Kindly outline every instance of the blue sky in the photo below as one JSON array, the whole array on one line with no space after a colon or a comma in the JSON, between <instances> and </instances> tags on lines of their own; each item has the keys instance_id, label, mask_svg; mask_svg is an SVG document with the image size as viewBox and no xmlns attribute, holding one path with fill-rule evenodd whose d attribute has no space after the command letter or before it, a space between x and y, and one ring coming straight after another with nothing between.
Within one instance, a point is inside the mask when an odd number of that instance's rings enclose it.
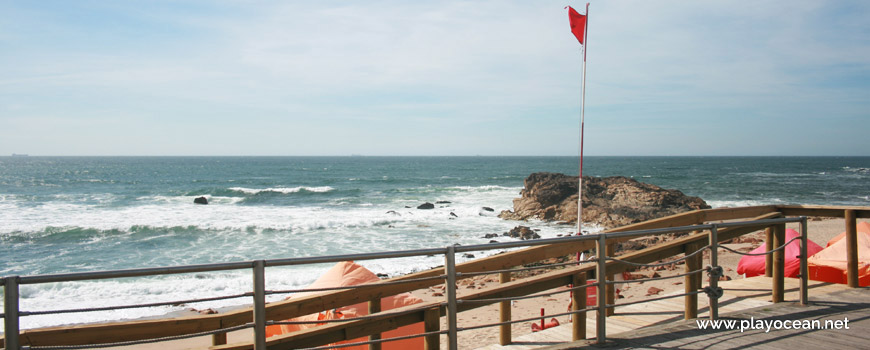
<instances>
[{"instance_id":1,"label":"blue sky","mask_svg":"<svg viewBox=\"0 0 870 350\"><path fill-rule=\"evenodd\" d=\"M330 1L300 2L208 1L0 1L0 154L71 155L574 155L578 153L581 76L581 48L570 32L564 7L568 3L582 12L585 2ZM590 155L870 155L870 35L870 2L862 1L593 1L590 7L585 152Z\"/></svg>"}]
</instances>

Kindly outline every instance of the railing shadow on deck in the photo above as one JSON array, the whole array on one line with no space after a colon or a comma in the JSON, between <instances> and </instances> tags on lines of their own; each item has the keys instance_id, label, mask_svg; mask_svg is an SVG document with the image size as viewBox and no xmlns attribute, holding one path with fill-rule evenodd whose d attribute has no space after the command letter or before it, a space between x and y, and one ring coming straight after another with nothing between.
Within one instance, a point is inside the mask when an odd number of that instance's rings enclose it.
<instances>
[{"instance_id":1,"label":"railing shadow on deck","mask_svg":"<svg viewBox=\"0 0 870 350\"><path fill-rule=\"evenodd\" d=\"M621 337L612 339L603 347L610 348L630 347L634 345L643 345L643 348L656 349L670 349L674 346L660 347L656 345L662 343L663 339L682 339L678 346L682 348L705 348L712 344L718 344L724 341L732 343L740 343L740 348L747 348L766 345L770 347L772 343L791 338L798 338L816 332L826 331L822 329L811 329L795 330L791 332L779 332L780 336L757 337L756 333L751 330L744 332L735 332L735 329L723 327L702 329L691 326L687 327L683 326L669 327L665 325L658 325L667 328L661 329L652 329L647 332L641 332L633 334L629 337ZM746 314L752 315L752 322L769 322L787 320L801 320L836 319L838 315L851 314L862 311L866 312L870 311L870 303L851 303L831 301L814 301L814 308L809 310L804 308L790 308L789 312L773 315L758 315L750 310ZM733 317L722 317L721 320L746 321L747 316L744 314ZM852 322L870 319L869 316L848 319ZM759 307L755 309L770 310L770 307ZM595 344L589 344L591 348L595 348ZM854 343L850 346L859 346ZM698 340L685 340L694 338Z\"/></svg>"},{"instance_id":2,"label":"railing shadow on deck","mask_svg":"<svg viewBox=\"0 0 870 350\"><path fill-rule=\"evenodd\" d=\"M214 335L214 349L276 349L306 346L315 347L362 336L372 336L373 344L380 344L379 333L405 325L422 322L427 325L426 348L439 348L439 334L448 334L449 348L455 348L457 328L455 324L456 313L495 303L505 306L506 300L531 295L560 286L576 284L575 301L585 300L585 281L597 275L608 276L631 269L625 262L641 265L696 251L708 242L713 246L735 237L769 227L777 227L773 243L781 248L785 246L781 236L785 223L799 221L774 219L786 216L837 216L846 218L847 233L855 224L855 218L870 218L870 207L793 206L757 206L753 207L698 210L604 231L601 235L567 237L554 239L408 251L290 259L162 268L80 273L48 276L4 276L6 341L11 349L25 345L35 350L44 347L75 349L80 345L98 347L102 344L121 342L145 342L149 339ZM224 314L144 321L117 322L71 327L57 327L19 331L18 318L35 313L18 310L18 285L52 282L225 270L229 269L252 269L255 278L253 291L242 296L253 298L254 307ZM374 313L366 318L322 326L265 340L263 329L266 324L424 288L481 273L509 273L520 270L515 267L594 248L599 252L611 252L615 244L642 236L691 231L702 231L669 242L617 257L619 261L608 258L606 253L596 256L597 261L571 266L474 292L458 298L449 291L445 302L421 305ZM420 272L346 290L325 291L319 294L265 305L263 275L266 267L432 254L445 254L445 268ZM523 249L458 264L451 263L453 253L519 247ZM606 284L595 283L605 296L596 309L574 309L571 313L580 314L593 310L605 315L621 305L613 304L612 282L605 279ZM250 343L223 345L227 330L254 328L255 338ZM774 276L772 299L782 301L782 254L777 254L772 268L780 274ZM697 317L697 302L692 306L691 299L697 297L700 284L692 276L686 276L686 284L699 287L686 297L685 319ZM512 320L487 326L499 326L502 333L501 342L510 342L509 325L524 320ZM575 317L575 338L585 338L585 317ZM448 317L448 330L437 329L437 318ZM749 222L712 224L706 223L737 220L750 218ZM807 235L804 220L803 239ZM711 279L714 291L716 279Z\"/></svg>"}]
</instances>

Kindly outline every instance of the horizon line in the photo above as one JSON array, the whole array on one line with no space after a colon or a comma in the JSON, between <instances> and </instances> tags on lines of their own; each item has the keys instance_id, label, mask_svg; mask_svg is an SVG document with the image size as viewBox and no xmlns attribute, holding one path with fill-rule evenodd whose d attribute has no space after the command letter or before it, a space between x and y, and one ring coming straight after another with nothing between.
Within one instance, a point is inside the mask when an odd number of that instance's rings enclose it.
<instances>
[{"instance_id":1,"label":"horizon line","mask_svg":"<svg viewBox=\"0 0 870 350\"><path fill-rule=\"evenodd\" d=\"M579 155L361 155L357 154L341 155L35 155L14 153L10 155L0 155L0 158L61 157L140 157L144 158L149 157L186 157L190 158L197 157L258 157L262 158L271 157L323 157L346 158L357 158L376 157L380 158L397 157L417 157L422 158L453 157L462 158L488 157L495 158L502 157L506 158L511 157L515 158L524 157L552 157L579 158ZM584 155L584 157L870 157L870 155L777 155L773 154L767 155L678 155Z\"/></svg>"}]
</instances>

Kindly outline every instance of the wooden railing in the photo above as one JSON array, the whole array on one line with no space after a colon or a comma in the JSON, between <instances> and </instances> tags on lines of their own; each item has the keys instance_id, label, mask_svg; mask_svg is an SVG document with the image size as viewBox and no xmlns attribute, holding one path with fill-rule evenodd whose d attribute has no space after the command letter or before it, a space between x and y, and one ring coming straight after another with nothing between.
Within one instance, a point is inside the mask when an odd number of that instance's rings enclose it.
<instances>
[{"instance_id":1,"label":"wooden railing","mask_svg":"<svg viewBox=\"0 0 870 350\"><path fill-rule=\"evenodd\" d=\"M20 333L20 345L51 346L109 343L166 337L224 329L250 323L254 316L253 310L249 308L221 314L44 328L25 330ZM788 216L841 217L846 219L847 240L849 248L849 286L857 286L857 271L856 218L870 218L870 207L820 206L767 206L697 210L604 231L608 233L685 226L714 222L746 219L757 220ZM425 322L428 331L438 326L437 319L447 313L442 303L418 304L386 313L374 313L370 319L327 325L269 338L266 345L271 349L293 348L315 346L373 335L409 324ZM369 285L357 289L330 292L291 299L266 305L266 319L271 320L283 320L378 299L443 283L441 280L422 280L403 284ZM595 268L594 264L582 264L504 283L461 296L459 300L492 299L527 295L585 280L591 276ZM500 270L595 248L595 241L578 241L532 247L479 259L456 265L456 272L467 273ZM620 260L642 263L649 263L695 251L706 244L707 234L699 232L662 244L619 256ZM781 253L771 259L773 278L772 295L774 302L782 301L783 291ZM718 241L722 241L767 228L763 226L725 229L718 232ZM381 282L406 281L438 276L444 273L440 268L385 280ZM253 343L235 344L224 344L227 337L215 336L213 349L253 349ZM686 298L685 318L697 318L697 296ZM768 245L782 242L784 224L770 230ZM628 266L607 262L607 276L625 271ZM686 276L686 290L700 285L700 276ZM460 303L456 310L460 312L484 306L478 303ZM698 257L687 260L686 268L698 268L701 264ZM426 337L428 347L437 347L438 336ZM631 238L613 238L605 242L611 246ZM613 304L612 288L606 295L608 304ZM580 338L585 338L585 334L574 334ZM501 340L509 340L509 335Z\"/></svg>"}]
</instances>

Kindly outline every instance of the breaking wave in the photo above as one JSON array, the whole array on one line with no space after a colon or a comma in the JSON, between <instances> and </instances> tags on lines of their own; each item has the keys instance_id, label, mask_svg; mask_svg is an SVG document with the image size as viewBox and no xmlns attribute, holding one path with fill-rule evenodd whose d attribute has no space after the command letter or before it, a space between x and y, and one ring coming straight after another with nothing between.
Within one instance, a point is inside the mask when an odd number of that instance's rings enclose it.
<instances>
[{"instance_id":1,"label":"breaking wave","mask_svg":"<svg viewBox=\"0 0 870 350\"><path fill-rule=\"evenodd\" d=\"M308 187L300 186L298 187L281 187L260 189L256 189L240 187L230 187L228 190L249 195L254 195L262 193L276 193L287 194L303 192L320 193L326 193L334 190L335 189L329 186Z\"/></svg>"}]
</instances>

